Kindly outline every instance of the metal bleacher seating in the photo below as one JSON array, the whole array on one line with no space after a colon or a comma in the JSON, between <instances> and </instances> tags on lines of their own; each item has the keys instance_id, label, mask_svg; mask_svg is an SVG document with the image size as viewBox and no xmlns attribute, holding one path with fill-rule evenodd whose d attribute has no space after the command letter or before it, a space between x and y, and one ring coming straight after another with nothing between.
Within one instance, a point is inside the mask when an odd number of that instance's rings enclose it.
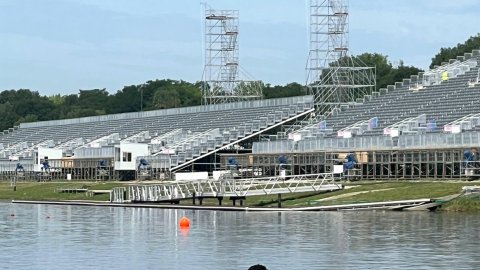
<instances>
[{"instance_id":1,"label":"metal bleacher seating","mask_svg":"<svg viewBox=\"0 0 480 270\"><path fill-rule=\"evenodd\" d=\"M390 138L385 138L384 129L411 121L415 121L416 126L398 135L415 135L428 133L439 134L443 133L443 126L467 115L480 113L480 87L478 83L480 71L480 50L475 50L432 70L411 77L372 94L335 110L332 114L324 119L323 129L320 128L320 123L316 122L293 132L301 134L302 141L308 140L317 141L318 149L322 149L326 145L354 148L361 144L360 148L374 147L373 140L379 145L388 146L395 145ZM339 134L344 130L373 118L379 118L375 127L356 133L357 138L338 138ZM261 152L277 152L274 147L282 148L283 142L258 142L254 148ZM435 122L435 128L427 128L427 123L431 120ZM480 125L475 125L471 130L480 130ZM314 149L314 146L310 146L306 149Z\"/></svg>"},{"instance_id":2,"label":"metal bleacher seating","mask_svg":"<svg viewBox=\"0 0 480 270\"><path fill-rule=\"evenodd\" d=\"M30 123L24 123L0 135L0 143L3 147L0 151L0 159L6 159L11 155L20 154L25 158L39 143L43 147L54 147L63 149L70 152L77 148L90 147L93 142L97 142L97 147L107 146L122 141L147 143L151 145L152 155L160 153L165 148L172 150L177 160L173 165L177 165L187 160L218 147L288 119L313 108L313 96L308 96L265 100L247 101L231 103L131 113ZM105 138L115 133L117 139L107 140ZM49 139L49 144L42 143Z\"/></svg>"},{"instance_id":3,"label":"metal bleacher seating","mask_svg":"<svg viewBox=\"0 0 480 270\"><path fill-rule=\"evenodd\" d=\"M389 91L384 94L331 116L326 120L328 127L336 131L342 128L353 124L361 119L368 119L374 117L378 117L378 125L376 129L364 133L364 135L381 135L383 128L405 118L426 114L427 119L436 119L437 125L440 126L464 115L475 112L478 108L473 104L477 104L480 100L480 96L477 91L479 86L472 88L467 86L468 82L478 75L478 66L480 66L480 57L476 56L478 64L476 67L462 75L436 85L426 86L421 90L417 91L412 91L409 87L409 85L399 84L395 88L391 87Z\"/></svg>"}]
</instances>

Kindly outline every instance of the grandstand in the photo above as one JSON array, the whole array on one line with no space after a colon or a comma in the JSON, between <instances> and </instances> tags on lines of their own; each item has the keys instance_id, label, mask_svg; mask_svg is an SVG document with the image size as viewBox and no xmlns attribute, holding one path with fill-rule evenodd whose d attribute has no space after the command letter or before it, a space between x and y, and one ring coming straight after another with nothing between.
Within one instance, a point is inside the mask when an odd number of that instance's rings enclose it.
<instances>
[{"instance_id":1,"label":"grandstand","mask_svg":"<svg viewBox=\"0 0 480 270\"><path fill-rule=\"evenodd\" d=\"M333 172L334 165L345 164L345 176L364 179L401 178L460 178L480 175L477 155L480 144L480 69L480 50L475 50L428 71L411 77L349 104L341 106L324 119L310 118L315 110L313 96L306 96L267 100L246 101L221 104L40 122L25 123L5 131L0 136L0 171L4 177L18 174L19 164L22 168L21 175L26 178L49 179L162 179L172 177L172 172L228 170L231 161L250 176L290 174L294 175ZM291 127L300 122L307 123L292 131Z\"/></svg>"},{"instance_id":2,"label":"grandstand","mask_svg":"<svg viewBox=\"0 0 480 270\"><path fill-rule=\"evenodd\" d=\"M292 170L296 173L310 173L323 172L335 164L343 161L348 153L355 153L358 162L353 173L364 178L456 178L479 175L476 156L480 145L480 106L480 86L479 82L480 66L480 50L475 50L431 70L411 77L372 94L356 102L338 109L329 117L293 132L288 136L296 140L281 139L283 140L256 142L253 146L253 155L259 157L255 162L263 170L275 167L275 158L265 158L286 154L290 156ZM303 160L316 160L322 162L322 167ZM475 156L474 160L465 158L471 155Z\"/></svg>"},{"instance_id":3,"label":"grandstand","mask_svg":"<svg viewBox=\"0 0 480 270\"><path fill-rule=\"evenodd\" d=\"M5 131L0 137L0 171L6 176L16 174L17 162L22 165L26 172L31 177L47 172L54 178L70 178L77 179L108 178L133 179L140 170L148 169L147 174L143 171L141 175L157 178L168 176L170 172L178 170L214 153L230 147L270 129L294 120L313 111L313 96L308 96L278 99L249 101L133 113L129 113L71 119L28 123L23 123L18 126Z\"/></svg>"}]
</instances>

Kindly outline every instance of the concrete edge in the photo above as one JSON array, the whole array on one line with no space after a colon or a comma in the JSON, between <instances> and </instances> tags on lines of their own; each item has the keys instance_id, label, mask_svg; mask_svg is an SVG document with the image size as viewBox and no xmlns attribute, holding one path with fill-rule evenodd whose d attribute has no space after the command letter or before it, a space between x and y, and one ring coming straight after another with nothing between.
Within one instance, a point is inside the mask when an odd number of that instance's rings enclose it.
<instances>
[{"instance_id":1,"label":"concrete edge","mask_svg":"<svg viewBox=\"0 0 480 270\"><path fill-rule=\"evenodd\" d=\"M86 206L103 207L114 207L137 208L173 209L194 210L227 211L260 212L301 212L324 211L348 211L371 210L426 210L442 204L432 199L418 199L416 200L392 201L370 203L366 203L339 205L316 206L293 208L272 208L233 206L199 206L189 205L167 204L137 203L117 203L93 201L43 201L21 200L12 200L11 203L22 204L37 204L60 205Z\"/></svg>"},{"instance_id":2,"label":"concrete edge","mask_svg":"<svg viewBox=\"0 0 480 270\"><path fill-rule=\"evenodd\" d=\"M297 211L293 208L270 208L248 207L215 206L197 206L160 204L138 203L113 203L109 202L87 201L43 201L21 200L12 200L11 203L20 204L36 204L59 205L88 206L101 207L114 207L137 208L145 208L168 209L200 210L227 211L241 211L264 212L274 212Z\"/></svg>"}]
</instances>

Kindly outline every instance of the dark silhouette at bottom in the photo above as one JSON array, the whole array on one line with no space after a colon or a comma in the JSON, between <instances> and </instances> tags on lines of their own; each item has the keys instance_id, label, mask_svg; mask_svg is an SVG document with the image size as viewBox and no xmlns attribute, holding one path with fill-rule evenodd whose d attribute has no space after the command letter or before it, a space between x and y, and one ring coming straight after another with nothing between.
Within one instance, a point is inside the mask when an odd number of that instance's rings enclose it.
<instances>
[{"instance_id":1,"label":"dark silhouette at bottom","mask_svg":"<svg viewBox=\"0 0 480 270\"><path fill-rule=\"evenodd\" d=\"M263 265L258 264L254 265L248 268L248 270L269 270Z\"/></svg>"}]
</instances>

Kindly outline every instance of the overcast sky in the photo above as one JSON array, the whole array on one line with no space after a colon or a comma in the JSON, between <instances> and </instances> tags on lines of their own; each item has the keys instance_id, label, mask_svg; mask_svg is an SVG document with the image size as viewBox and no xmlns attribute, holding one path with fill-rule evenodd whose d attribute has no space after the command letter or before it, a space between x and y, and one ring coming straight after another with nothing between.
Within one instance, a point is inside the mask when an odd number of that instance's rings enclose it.
<instances>
[{"instance_id":1,"label":"overcast sky","mask_svg":"<svg viewBox=\"0 0 480 270\"><path fill-rule=\"evenodd\" d=\"M186 80L192 82L201 80L203 67L201 5L200 0L0 0L0 90L28 88L46 95L76 93L81 89L105 88L112 94L126 85L140 84L148 80L169 78ZM479 32L480 16L480 0L350 0L350 45L352 53L376 52L388 55L392 63L402 59L406 64L426 68L440 48L453 46ZM307 21L307 0L210 0L209 5L217 9L240 9L240 63L255 79L274 84L285 84L291 82L305 83L305 65L308 52Z\"/></svg>"}]
</instances>

